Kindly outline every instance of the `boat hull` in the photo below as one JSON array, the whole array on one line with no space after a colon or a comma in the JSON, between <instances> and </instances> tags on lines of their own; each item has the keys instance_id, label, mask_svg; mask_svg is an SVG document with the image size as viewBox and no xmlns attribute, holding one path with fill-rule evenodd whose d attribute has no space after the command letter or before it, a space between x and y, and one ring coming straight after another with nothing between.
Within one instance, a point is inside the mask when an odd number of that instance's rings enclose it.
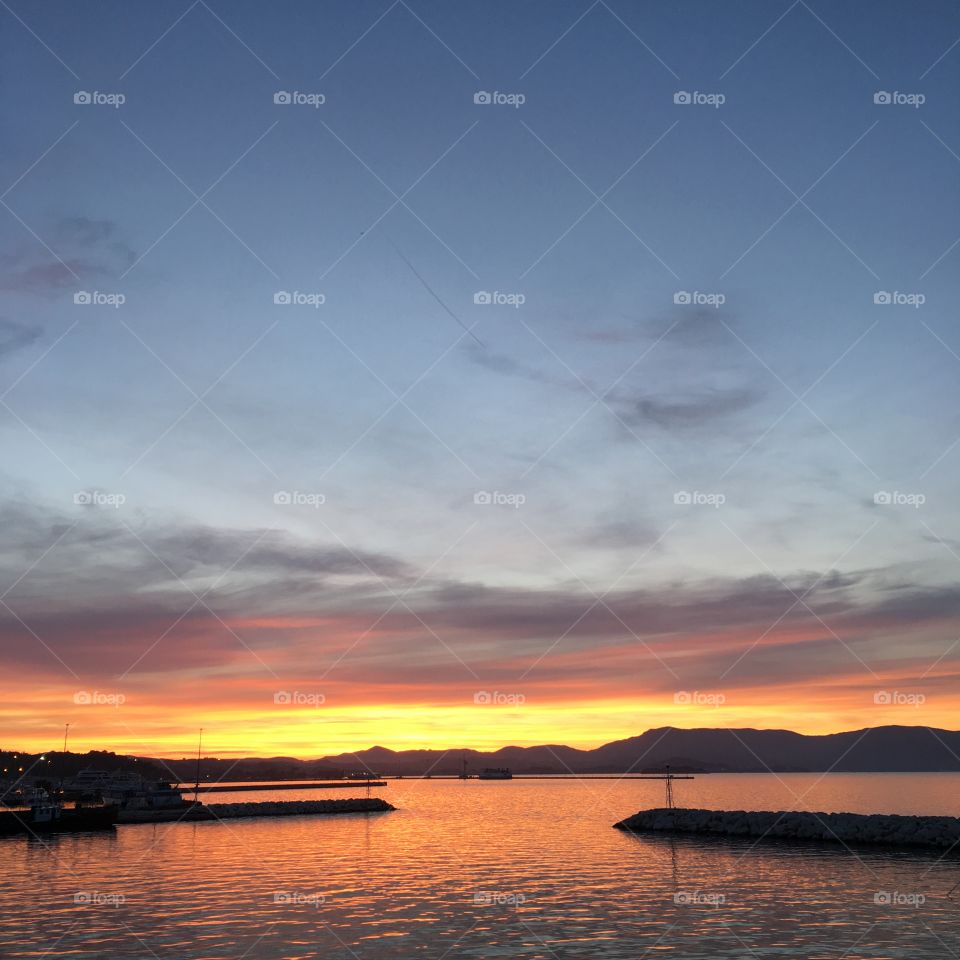
<instances>
[{"instance_id":1,"label":"boat hull","mask_svg":"<svg viewBox=\"0 0 960 960\"><path fill-rule=\"evenodd\" d=\"M64 810L59 818L35 823L29 810L0 812L0 837L23 835L29 836L55 833L112 830L117 820L117 811L109 806Z\"/></svg>"}]
</instances>

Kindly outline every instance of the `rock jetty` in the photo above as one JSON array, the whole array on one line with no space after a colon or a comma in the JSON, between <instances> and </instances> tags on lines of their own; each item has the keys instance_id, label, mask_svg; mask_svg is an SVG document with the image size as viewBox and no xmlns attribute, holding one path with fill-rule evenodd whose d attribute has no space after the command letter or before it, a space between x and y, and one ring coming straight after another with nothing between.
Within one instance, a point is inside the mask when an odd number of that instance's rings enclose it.
<instances>
[{"instance_id":1,"label":"rock jetty","mask_svg":"<svg viewBox=\"0 0 960 960\"><path fill-rule=\"evenodd\" d=\"M391 811L397 809L381 798L355 798L349 799L221 803L202 805L215 818L269 817L324 814Z\"/></svg>"},{"instance_id":2,"label":"rock jetty","mask_svg":"<svg viewBox=\"0 0 960 960\"><path fill-rule=\"evenodd\" d=\"M853 845L866 844L899 847L919 847L937 849L960 848L960 819L946 816L909 816L874 814L826 813L791 811L729 811L677 808L656 808L641 811L615 824L616 829L639 833L656 832L747 838L812 841Z\"/></svg>"},{"instance_id":3,"label":"rock jetty","mask_svg":"<svg viewBox=\"0 0 960 960\"><path fill-rule=\"evenodd\" d=\"M166 822L189 822L258 817L270 817L382 812L396 810L394 806L380 798L350 798L344 799L219 803L210 804L198 803L186 804L182 807L146 809L121 810L117 821L120 825Z\"/></svg>"}]
</instances>

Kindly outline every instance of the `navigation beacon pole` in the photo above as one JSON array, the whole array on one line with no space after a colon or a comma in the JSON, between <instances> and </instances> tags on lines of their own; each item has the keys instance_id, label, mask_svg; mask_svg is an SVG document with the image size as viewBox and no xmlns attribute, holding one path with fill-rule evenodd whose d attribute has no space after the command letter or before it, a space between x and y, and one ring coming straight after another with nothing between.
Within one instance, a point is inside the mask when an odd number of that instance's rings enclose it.
<instances>
[{"instance_id":1,"label":"navigation beacon pole","mask_svg":"<svg viewBox=\"0 0 960 960\"><path fill-rule=\"evenodd\" d=\"M662 775L651 775L641 776L636 779L653 780L661 780L665 782L665 808L670 809L675 809L673 789L673 781L680 779L696 779L692 776L683 774L679 775L671 773L669 763L664 768L666 772Z\"/></svg>"}]
</instances>

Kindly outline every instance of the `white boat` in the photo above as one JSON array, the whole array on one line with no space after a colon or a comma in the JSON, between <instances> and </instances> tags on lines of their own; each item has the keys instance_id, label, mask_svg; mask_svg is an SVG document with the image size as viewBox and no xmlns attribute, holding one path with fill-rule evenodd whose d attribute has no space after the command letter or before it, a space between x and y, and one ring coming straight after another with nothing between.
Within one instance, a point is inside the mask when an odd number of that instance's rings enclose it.
<instances>
[{"instance_id":1,"label":"white boat","mask_svg":"<svg viewBox=\"0 0 960 960\"><path fill-rule=\"evenodd\" d=\"M86 767L73 776L65 780L62 787L64 796L71 798L95 798L100 796L103 788L110 782L110 774L106 771L91 767Z\"/></svg>"},{"instance_id":2,"label":"white boat","mask_svg":"<svg viewBox=\"0 0 960 960\"><path fill-rule=\"evenodd\" d=\"M181 809L191 806L192 802L184 799L182 790L163 780L150 782L140 781L135 784L120 784L109 789L104 795L105 801L115 804L123 811Z\"/></svg>"}]
</instances>

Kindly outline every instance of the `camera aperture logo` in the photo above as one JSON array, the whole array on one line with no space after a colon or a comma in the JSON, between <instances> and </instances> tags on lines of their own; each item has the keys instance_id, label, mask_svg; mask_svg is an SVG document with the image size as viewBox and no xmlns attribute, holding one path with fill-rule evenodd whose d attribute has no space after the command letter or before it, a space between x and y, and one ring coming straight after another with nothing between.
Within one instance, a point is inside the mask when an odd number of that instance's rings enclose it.
<instances>
[{"instance_id":1,"label":"camera aperture logo","mask_svg":"<svg viewBox=\"0 0 960 960\"><path fill-rule=\"evenodd\" d=\"M520 93L505 93L498 91L476 91L473 96L473 102L477 105L497 105L510 106L517 109L526 102L526 98L524 94Z\"/></svg>"},{"instance_id":2,"label":"camera aperture logo","mask_svg":"<svg viewBox=\"0 0 960 960\"><path fill-rule=\"evenodd\" d=\"M97 91L76 91L73 95L73 101L75 105L108 106L117 109L126 102L126 98L124 94L120 93L109 93Z\"/></svg>"},{"instance_id":3,"label":"camera aperture logo","mask_svg":"<svg viewBox=\"0 0 960 960\"><path fill-rule=\"evenodd\" d=\"M675 505L688 506L686 505L701 506L711 506L717 509L726 502L726 498L724 494L720 493L709 493L694 490L696 491L676 491L673 495L673 501Z\"/></svg>"},{"instance_id":4,"label":"camera aperture logo","mask_svg":"<svg viewBox=\"0 0 960 960\"><path fill-rule=\"evenodd\" d=\"M525 294L520 293L509 293L498 291L476 291L473 296L473 304L480 305L513 306L511 307L518 308L524 304L526 300Z\"/></svg>"},{"instance_id":5,"label":"camera aperture logo","mask_svg":"<svg viewBox=\"0 0 960 960\"><path fill-rule=\"evenodd\" d=\"M873 500L874 504L880 506L908 506L918 510L926 501L926 496L921 493L908 493L895 490L893 491L878 491L874 493Z\"/></svg>"},{"instance_id":6,"label":"camera aperture logo","mask_svg":"<svg viewBox=\"0 0 960 960\"><path fill-rule=\"evenodd\" d=\"M308 106L316 109L325 104L326 98L324 94L314 92L310 93L294 90L296 91L276 91L273 95L273 104L278 105Z\"/></svg>"},{"instance_id":7,"label":"camera aperture logo","mask_svg":"<svg viewBox=\"0 0 960 960\"><path fill-rule=\"evenodd\" d=\"M126 496L121 493L109 493L97 490L76 491L73 495L74 505L88 507L110 507L118 510L126 501Z\"/></svg>"},{"instance_id":8,"label":"camera aperture logo","mask_svg":"<svg viewBox=\"0 0 960 960\"><path fill-rule=\"evenodd\" d=\"M326 502L326 497L324 494L315 492L304 492L295 490L293 491L278 491L274 493L273 498L274 504L284 506L308 506L315 509Z\"/></svg>"},{"instance_id":9,"label":"camera aperture logo","mask_svg":"<svg viewBox=\"0 0 960 960\"><path fill-rule=\"evenodd\" d=\"M673 296L673 301L675 305L711 306L717 309L726 302L726 298L724 294L720 293L706 293L698 291L676 291Z\"/></svg>"},{"instance_id":10,"label":"camera aperture logo","mask_svg":"<svg viewBox=\"0 0 960 960\"><path fill-rule=\"evenodd\" d=\"M274 693L273 698L274 705L287 706L303 706L318 707L325 704L326 698L324 694L317 692L306 692L294 690L295 691L278 691Z\"/></svg>"},{"instance_id":11,"label":"camera aperture logo","mask_svg":"<svg viewBox=\"0 0 960 960\"><path fill-rule=\"evenodd\" d=\"M879 891L874 894L873 900L874 904L881 906L888 906L920 908L926 901L926 895L918 893L910 893L895 891Z\"/></svg>"},{"instance_id":12,"label":"camera aperture logo","mask_svg":"<svg viewBox=\"0 0 960 960\"><path fill-rule=\"evenodd\" d=\"M493 691L476 691L473 696L474 705L516 706L525 704L526 700L526 696L521 693L512 693L495 690Z\"/></svg>"},{"instance_id":13,"label":"camera aperture logo","mask_svg":"<svg viewBox=\"0 0 960 960\"><path fill-rule=\"evenodd\" d=\"M478 891L473 894L473 902L475 905L494 906L519 906L524 904L527 898L523 893L510 893L494 891Z\"/></svg>"},{"instance_id":14,"label":"camera aperture logo","mask_svg":"<svg viewBox=\"0 0 960 960\"><path fill-rule=\"evenodd\" d=\"M903 93L899 91L876 91L873 96L873 103L876 105L910 106L916 109L923 105L926 101L925 95L920 93Z\"/></svg>"},{"instance_id":15,"label":"camera aperture logo","mask_svg":"<svg viewBox=\"0 0 960 960\"><path fill-rule=\"evenodd\" d=\"M73 894L73 902L75 905L96 906L110 906L117 908L126 902L126 898L124 894L102 892L98 891L78 891Z\"/></svg>"},{"instance_id":16,"label":"camera aperture logo","mask_svg":"<svg viewBox=\"0 0 960 960\"><path fill-rule=\"evenodd\" d=\"M317 309L326 302L325 294L317 292L303 292L296 290L292 291L278 291L273 294L273 302L276 305L293 306L309 306Z\"/></svg>"},{"instance_id":17,"label":"camera aperture logo","mask_svg":"<svg viewBox=\"0 0 960 960\"><path fill-rule=\"evenodd\" d=\"M926 299L924 294L920 293L906 293L898 291L876 291L873 295L873 304L879 305L910 306L917 309L924 304Z\"/></svg>"},{"instance_id":18,"label":"camera aperture logo","mask_svg":"<svg viewBox=\"0 0 960 960\"><path fill-rule=\"evenodd\" d=\"M326 896L314 893L306 893L298 891L276 891L273 895L273 904L279 904L301 906L312 906L316 908L326 903Z\"/></svg>"},{"instance_id":19,"label":"camera aperture logo","mask_svg":"<svg viewBox=\"0 0 960 960\"><path fill-rule=\"evenodd\" d=\"M896 690L892 691L881 690L874 693L873 698L874 705L887 706L909 706L917 709L926 703L926 695L919 693L909 693Z\"/></svg>"},{"instance_id":20,"label":"camera aperture logo","mask_svg":"<svg viewBox=\"0 0 960 960\"><path fill-rule=\"evenodd\" d=\"M687 706L708 706L717 708L725 704L726 700L725 694L718 692L711 692L695 690L693 691L679 691L674 694L673 700L676 705Z\"/></svg>"},{"instance_id":21,"label":"camera aperture logo","mask_svg":"<svg viewBox=\"0 0 960 960\"><path fill-rule=\"evenodd\" d=\"M73 303L77 305L110 306L116 309L123 305L126 301L125 295L121 293L110 293L99 291L76 291L73 295Z\"/></svg>"},{"instance_id":22,"label":"camera aperture logo","mask_svg":"<svg viewBox=\"0 0 960 960\"><path fill-rule=\"evenodd\" d=\"M517 509L526 502L526 495L519 493L506 493L498 491L477 491L472 498L475 505L509 506Z\"/></svg>"},{"instance_id":23,"label":"camera aperture logo","mask_svg":"<svg viewBox=\"0 0 960 960\"><path fill-rule=\"evenodd\" d=\"M111 706L117 709L121 705L126 702L126 696L122 693L115 692L109 693L95 690L93 691L76 691L73 696L73 704L80 706Z\"/></svg>"},{"instance_id":24,"label":"camera aperture logo","mask_svg":"<svg viewBox=\"0 0 960 960\"><path fill-rule=\"evenodd\" d=\"M722 893L711 892L696 890L689 891L677 891L673 896L673 901L675 905L682 906L707 906L718 907L726 903L726 896Z\"/></svg>"},{"instance_id":25,"label":"camera aperture logo","mask_svg":"<svg viewBox=\"0 0 960 960\"><path fill-rule=\"evenodd\" d=\"M681 105L710 106L717 109L726 102L726 98L724 94L720 93L708 93L697 91L676 91L673 95L674 104Z\"/></svg>"}]
</instances>

